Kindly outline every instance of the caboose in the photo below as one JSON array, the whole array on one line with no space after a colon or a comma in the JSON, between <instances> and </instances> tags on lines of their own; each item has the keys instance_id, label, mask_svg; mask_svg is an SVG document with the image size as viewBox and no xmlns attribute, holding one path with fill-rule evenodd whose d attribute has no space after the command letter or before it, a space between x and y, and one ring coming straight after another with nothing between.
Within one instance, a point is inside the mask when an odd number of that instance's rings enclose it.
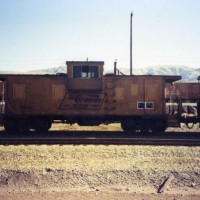
<instances>
[{"instance_id":1,"label":"caboose","mask_svg":"<svg viewBox=\"0 0 200 200\"><path fill-rule=\"evenodd\" d=\"M91 125L107 124L115 122L121 123L122 130L130 132L147 130L156 131L164 131L174 120L170 117L170 121L166 112L165 85L180 80L180 76L141 75L120 75L115 65L114 73L103 75L103 70L104 62L100 61L67 61L67 74L45 75L0 75L1 87L2 94L1 97L1 122L7 131L20 131L33 129L37 131L47 131L55 120L60 122L72 124L77 123L80 125L93 126Z\"/></svg>"}]
</instances>

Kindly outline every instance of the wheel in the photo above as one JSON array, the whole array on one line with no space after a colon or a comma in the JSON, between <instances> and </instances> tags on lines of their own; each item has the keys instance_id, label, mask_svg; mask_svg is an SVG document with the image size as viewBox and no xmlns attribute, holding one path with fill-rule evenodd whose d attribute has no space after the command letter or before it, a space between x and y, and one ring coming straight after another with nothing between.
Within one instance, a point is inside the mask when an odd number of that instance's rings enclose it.
<instances>
[{"instance_id":1,"label":"wheel","mask_svg":"<svg viewBox=\"0 0 200 200\"><path fill-rule=\"evenodd\" d=\"M34 124L34 128L36 132L47 132L51 127L51 123L52 125L51 121L46 120L42 120L40 121L35 121Z\"/></svg>"},{"instance_id":2,"label":"wheel","mask_svg":"<svg viewBox=\"0 0 200 200\"><path fill-rule=\"evenodd\" d=\"M121 122L121 127L123 130L124 131L128 133L133 133L142 131L141 130L141 120L136 120L129 119L125 120Z\"/></svg>"},{"instance_id":3,"label":"wheel","mask_svg":"<svg viewBox=\"0 0 200 200\"><path fill-rule=\"evenodd\" d=\"M131 132L132 128L131 129L131 124L126 121L122 121L124 122L121 122L121 127L124 132Z\"/></svg>"},{"instance_id":4,"label":"wheel","mask_svg":"<svg viewBox=\"0 0 200 200\"><path fill-rule=\"evenodd\" d=\"M13 120L9 119L11 120L6 120L4 123L4 127L5 131L11 133L20 132L20 125L17 120Z\"/></svg>"},{"instance_id":5,"label":"wheel","mask_svg":"<svg viewBox=\"0 0 200 200\"><path fill-rule=\"evenodd\" d=\"M165 132L165 131L167 127L166 126L166 122L164 121L158 121L160 120L152 122L153 126L151 128L152 131L155 132Z\"/></svg>"}]
</instances>

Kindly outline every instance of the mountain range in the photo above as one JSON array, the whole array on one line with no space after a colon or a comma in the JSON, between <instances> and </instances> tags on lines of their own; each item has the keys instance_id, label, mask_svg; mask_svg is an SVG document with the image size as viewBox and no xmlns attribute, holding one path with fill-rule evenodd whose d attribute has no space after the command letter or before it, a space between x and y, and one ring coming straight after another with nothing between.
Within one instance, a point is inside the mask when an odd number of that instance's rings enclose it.
<instances>
[{"instance_id":1,"label":"mountain range","mask_svg":"<svg viewBox=\"0 0 200 200\"><path fill-rule=\"evenodd\" d=\"M197 81L197 77L200 76L200 68L193 68L185 66L174 66L171 65L167 66L153 66L142 68L133 68L133 74L136 75L178 75L182 76L182 81ZM66 66L62 66L58 68L50 68L38 70L24 72L12 71L0 71L1 74L51 74L62 73L66 73ZM123 74L127 74L128 75L130 70L127 68L119 68L119 69ZM105 68L104 72L107 73L113 73L113 70L106 70Z\"/></svg>"},{"instance_id":2,"label":"mountain range","mask_svg":"<svg viewBox=\"0 0 200 200\"><path fill-rule=\"evenodd\" d=\"M185 66L149 66L151 67L141 68L137 68L134 70L133 71L134 74L140 75L144 74L153 75L178 75L182 76L182 81L197 81L198 76L200 76L200 68L193 68Z\"/></svg>"}]
</instances>

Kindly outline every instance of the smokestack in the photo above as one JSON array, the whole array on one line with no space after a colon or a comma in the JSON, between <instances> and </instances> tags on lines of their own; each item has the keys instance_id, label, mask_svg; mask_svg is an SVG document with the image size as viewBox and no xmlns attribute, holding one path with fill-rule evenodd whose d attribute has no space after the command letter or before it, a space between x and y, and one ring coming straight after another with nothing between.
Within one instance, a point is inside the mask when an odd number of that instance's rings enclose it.
<instances>
[{"instance_id":1,"label":"smokestack","mask_svg":"<svg viewBox=\"0 0 200 200\"><path fill-rule=\"evenodd\" d=\"M132 75L132 22L133 12L131 12L130 19L130 75Z\"/></svg>"},{"instance_id":2,"label":"smokestack","mask_svg":"<svg viewBox=\"0 0 200 200\"><path fill-rule=\"evenodd\" d=\"M115 58L114 65L114 75L118 74L117 73L117 60Z\"/></svg>"}]
</instances>

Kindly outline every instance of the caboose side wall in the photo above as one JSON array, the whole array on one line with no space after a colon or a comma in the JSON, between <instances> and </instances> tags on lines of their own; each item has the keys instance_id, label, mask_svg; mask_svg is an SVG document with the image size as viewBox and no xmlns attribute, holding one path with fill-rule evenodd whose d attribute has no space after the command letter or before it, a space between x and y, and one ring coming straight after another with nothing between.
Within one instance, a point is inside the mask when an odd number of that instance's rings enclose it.
<instances>
[{"instance_id":1,"label":"caboose side wall","mask_svg":"<svg viewBox=\"0 0 200 200\"><path fill-rule=\"evenodd\" d=\"M68 81L66 76L61 76L23 75L12 75L6 77L5 85L6 89L6 115L25 116L29 115L32 116L50 116L58 118L60 116L68 118L69 117L82 117L80 116L97 117L102 118L106 116L108 117L143 116L149 115L150 116L158 116L165 115L164 96L164 89L165 81L163 77L141 76L125 76L123 77L119 76L103 77L102 82L102 90L86 90L82 91L76 90L68 90Z\"/></svg>"},{"instance_id":2,"label":"caboose side wall","mask_svg":"<svg viewBox=\"0 0 200 200\"><path fill-rule=\"evenodd\" d=\"M6 115L39 115L58 114L54 108L56 107L58 99L62 97L62 99L65 92L65 87L66 77L59 77L55 79L53 76L28 75L13 75L6 77L5 85L5 89L6 95L5 93L6 109Z\"/></svg>"},{"instance_id":3,"label":"caboose side wall","mask_svg":"<svg viewBox=\"0 0 200 200\"><path fill-rule=\"evenodd\" d=\"M119 115L123 113L123 115L132 116L155 115L163 115L165 111L164 108L164 95L163 91L164 79L161 77L139 76L123 77L117 76L112 77L105 77L104 84L106 96L108 100L108 104L106 101L105 106L109 105L109 99L112 97L114 102L111 104L113 108L110 112L115 115ZM147 104L151 104L148 108ZM112 87L112 89L109 88Z\"/></svg>"}]
</instances>

